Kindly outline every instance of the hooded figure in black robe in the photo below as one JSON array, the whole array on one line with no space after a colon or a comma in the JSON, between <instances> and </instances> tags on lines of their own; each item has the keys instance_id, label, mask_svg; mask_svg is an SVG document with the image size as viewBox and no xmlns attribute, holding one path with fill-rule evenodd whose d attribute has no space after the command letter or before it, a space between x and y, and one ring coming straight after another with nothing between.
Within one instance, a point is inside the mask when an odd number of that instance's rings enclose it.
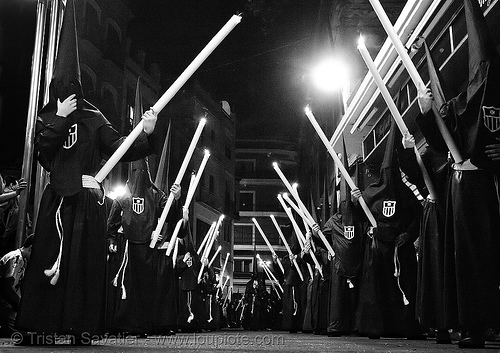
<instances>
[{"instance_id":1,"label":"hooded figure in black robe","mask_svg":"<svg viewBox=\"0 0 500 353\"><path fill-rule=\"evenodd\" d=\"M355 328L355 314L360 285L360 278L363 260L364 244L365 240L359 213L351 200L350 189L346 181L342 177L340 189L341 199L339 209L324 225L323 234L332 241L332 247L335 252L335 258L330 262L328 272L330 277L329 288L328 326L327 330L329 336L338 336L351 333ZM346 149L344 144L343 158L344 166L348 166Z\"/></svg>"},{"instance_id":2,"label":"hooded figure in black robe","mask_svg":"<svg viewBox=\"0 0 500 353\"><path fill-rule=\"evenodd\" d=\"M477 2L470 0L464 0L469 46L469 82L466 90L440 107L440 111L464 159L454 164L449 184L445 231L446 242L445 259L445 290L452 289L445 294L445 313L446 327L463 329L467 336L459 342L460 347L475 348L484 346L486 328L499 327L500 321L500 308L497 304L500 300L500 261L498 255L500 248L500 192L499 188L500 162L498 155L500 149L500 58L490 35L485 19ZM436 134L432 115L424 114L419 125L429 144L435 146L443 146L441 137Z\"/></svg>"},{"instance_id":3,"label":"hooded figure in black robe","mask_svg":"<svg viewBox=\"0 0 500 353\"><path fill-rule=\"evenodd\" d=\"M166 279L164 275L165 264L172 268L171 257L165 256L165 249L150 248L150 239L167 200L166 194L154 185L150 177L147 159L132 162L132 173L126 187L126 193L114 201L108 220L108 233L113 238L117 236L121 226L127 242L122 263L113 281L114 286L121 288L118 294L120 298L111 327L126 332L138 334L166 333L170 330L175 330L177 317L177 295L176 288L177 280L172 270ZM171 224L168 228L172 229L181 217L181 209L179 199L181 195L180 187L173 187L171 191L175 196L175 200L167 216L166 222ZM182 230L178 237L183 238L184 234Z\"/></svg>"},{"instance_id":4,"label":"hooded figure in black robe","mask_svg":"<svg viewBox=\"0 0 500 353\"><path fill-rule=\"evenodd\" d=\"M436 343L451 343L448 327L445 318L445 303L446 293L454 290L454 286L450 288L445 288L445 278L449 276L445 271L445 263L446 247L453 247L453 243L447 245L445 235L445 213L451 169L451 162L448 157L448 150L444 141L441 137L437 146L433 144L437 142L430 139L421 157L435 190L434 200L430 197L412 148L408 148L407 156L399 159L402 171L408 176L409 181L415 185L424 197L422 216L418 246L418 270L416 315L419 322L423 327L436 329ZM437 106L441 106L445 101L444 86L434 63L431 52L424 40L427 63L430 79L430 91L436 101ZM428 132L420 114L415 121L426 137ZM434 114L430 117L434 120ZM403 159L406 163L401 163Z\"/></svg>"},{"instance_id":5,"label":"hooded figure in black robe","mask_svg":"<svg viewBox=\"0 0 500 353\"><path fill-rule=\"evenodd\" d=\"M302 330L303 326L306 302L305 301L302 282L295 266L289 255L287 255L281 260L285 271L284 277L283 288L284 289L282 304L283 308L282 329L293 333ZM304 254L301 249L295 234L290 233L287 240L291 250L296 260L302 271L304 262L302 258Z\"/></svg>"},{"instance_id":6,"label":"hooded figure in black robe","mask_svg":"<svg viewBox=\"0 0 500 353\"><path fill-rule=\"evenodd\" d=\"M49 103L41 110L36 124L35 147L39 162L50 174L50 183L46 186L41 200L30 265L26 271L24 291L16 323L18 328L25 331L75 335L76 342L90 344L92 339L104 333L106 260L107 247L106 226L107 212L102 188L93 176L98 172L102 158L111 155L123 141L120 135L97 109L83 99L78 58L75 18L73 0L68 0L59 41L59 50L51 83ZM141 132L138 138L121 160L128 161L144 157L154 151L145 131ZM152 112L147 112L144 127L150 134L157 119ZM32 342L33 335L21 343L43 343L43 339Z\"/></svg>"},{"instance_id":7,"label":"hooded figure in black robe","mask_svg":"<svg viewBox=\"0 0 500 353\"><path fill-rule=\"evenodd\" d=\"M252 274L252 278L247 282L245 290L243 303L244 307L242 325L244 329L254 331L263 330L269 327L268 316L269 294L266 289L265 281L263 277L264 273L256 271Z\"/></svg>"},{"instance_id":8,"label":"hooded figure in black robe","mask_svg":"<svg viewBox=\"0 0 500 353\"><path fill-rule=\"evenodd\" d=\"M202 302L200 290L200 286L198 282L198 275L201 268L201 262L200 257L195 250L193 245L189 227L187 228L188 234L184 239L179 240L176 270L179 280L179 298L178 296L179 310L177 320L178 329L183 332L197 332L201 331L203 323L206 319L205 313ZM204 271L207 271L206 266Z\"/></svg>"},{"instance_id":9,"label":"hooded figure in black robe","mask_svg":"<svg viewBox=\"0 0 500 353\"><path fill-rule=\"evenodd\" d=\"M417 262L415 249L413 243L418 237L421 212L421 205L411 190L403 183L397 159L396 149L401 147L401 135L393 120L388 137L383 161L380 170L380 176L378 181L368 186L363 192L363 196L378 225L366 239L365 253L363 265L363 272L357 316L357 324L359 333L374 338L382 336L395 337L420 338L421 331L415 319L415 307Z\"/></svg>"},{"instance_id":10,"label":"hooded figure in black robe","mask_svg":"<svg viewBox=\"0 0 500 353\"><path fill-rule=\"evenodd\" d=\"M218 282L212 265L206 269L203 275L200 283L201 297L202 303L204 310L204 321L202 324L203 328L209 331L215 331L219 329L221 324L220 306L220 302L216 295L217 293L217 288Z\"/></svg>"}]
</instances>

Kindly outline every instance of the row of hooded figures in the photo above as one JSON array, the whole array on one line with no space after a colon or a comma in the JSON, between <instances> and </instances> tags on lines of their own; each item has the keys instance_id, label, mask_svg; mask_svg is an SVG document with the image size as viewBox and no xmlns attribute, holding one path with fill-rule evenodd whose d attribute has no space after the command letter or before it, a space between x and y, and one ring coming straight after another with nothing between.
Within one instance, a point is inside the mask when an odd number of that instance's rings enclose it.
<instances>
[{"instance_id":1,"label":"row of hooded figures","mask_svg":"<svg viewBox=\"0 0 500 353\"><path fill-rule=\"evenodd\" d=\"M488 330L500 328L500 182L500 86L500 57L477 1L464 0L469 50L469 81L462 93L432 109L438 98L435 89L419 92L418 101L421 113L415 120L428 146L421 159L435 186L436 194L421 201L402 179L402 171L425 198L430 193L414 152L416 143L411 135L398 136L399 131L393 123L386 141L386 147L377 183L344 193L337 212L320 227L314 224L304 238L289 235L290 254L276 263L283 271L282 279L272 280L276 288L267 296L261 283L252 281L241 302L236 296L222 304L222 317L217 282L206 255L199 257L193 246L187 212L180 206L180 185L173 185L169 191L175 198L160 240L150 248L151 236L168 197L151 182L147 168L135 165L127 186L129 193L108 205L99 180L94 177L100 169L103 156L111 156L125 140L97 108L84 99L81 85L74 18L73 1L68 1L60 37L59 50L49 91L49 101L38 114L35 135L35 148L39 162L50 175L50 182L44 189L34 233L30 262L25 272L15 325L23 334L22 344L33 344L33 335L55 334L73 335L76 343L82 343L82 334L101 336L107 331L147 334L205 329L223 317L229 326L240 320L244 327L261 329L263 319L271 313L276 326L289 331L312 331L334 335L354 332L371 338L388 337L423 338L429 328L437 329L439 343L450 343L449 330L459 330L463 335L458 345L467 348L484 347ZM157 114L151 109L142 115L142 131L120 161L137 161L155 152ZM457 157L438 131L440 121L446 125L461 155ZM368 223L360 209L361 195L377 224ZM180 227L177 242L170 239L173 225ZM165 256L165 247L174 248L171 256ZM414 244L418 238L418 262ZM267 274L277 276L279 272L268 270ZM449 149L454 160L447 158Z\"/></svg>"}]
</instances>

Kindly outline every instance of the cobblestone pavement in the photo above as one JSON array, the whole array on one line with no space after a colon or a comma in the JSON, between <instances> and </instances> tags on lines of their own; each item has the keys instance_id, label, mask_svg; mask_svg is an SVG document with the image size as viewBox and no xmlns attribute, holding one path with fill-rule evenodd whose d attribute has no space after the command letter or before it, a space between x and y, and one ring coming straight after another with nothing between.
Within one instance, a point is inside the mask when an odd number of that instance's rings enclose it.
<instances>
[{"instance_id":1,"label":"cobblestone pavement","mask_svg":"<svg viewBox=\"0 0 500 353\"><path fill-rule=\"evenodd\" d=\"M201 333L182 333L172 336L152 336L145 338L109 336L105 339L95 340L90 336L82 338L94 341L91 346L71 346L65 338L57 335L46 339L48 344L56 341L56 344L41 346L15 346L10 338L0 338L0 352L142 352L163 352L167 350L171 352L187 352L191 351L212 352L223 350L225 352L253 352L268 351L301 352L311 351L316 352L438 352L463 352L468 350L458 348L457 342L445 345L438 345L431 339L420 341L412 341L404 339L386 339L372 340L365 337L352 336L332 338L310 334L281 332L277 331L263 331L255 332L235 330ZM486 348L473 350L475 352L500 352L500 342L487 342Z\"/></svg>"}]
</instances>

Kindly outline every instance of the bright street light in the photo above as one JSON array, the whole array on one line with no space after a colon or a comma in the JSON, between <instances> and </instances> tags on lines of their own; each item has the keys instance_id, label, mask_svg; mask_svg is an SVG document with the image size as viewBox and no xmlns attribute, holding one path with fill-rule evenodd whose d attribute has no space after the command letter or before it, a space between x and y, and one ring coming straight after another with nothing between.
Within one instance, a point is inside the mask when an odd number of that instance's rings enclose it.
<instances>
[{"instance_id":1,"label":"bright street light","mask_svg":"<svg viewBox=\"0 0 500 353\"><path fill-rule=\"evenodd\" d=\"M323 61L317 66L312 70L312 78L314 83L316 87L322 91L329 93L334 92L338 90L343 90L347 86L348 82L348 71L346 67L339 59L330 58Z\"/></svg>"}]
</instances>

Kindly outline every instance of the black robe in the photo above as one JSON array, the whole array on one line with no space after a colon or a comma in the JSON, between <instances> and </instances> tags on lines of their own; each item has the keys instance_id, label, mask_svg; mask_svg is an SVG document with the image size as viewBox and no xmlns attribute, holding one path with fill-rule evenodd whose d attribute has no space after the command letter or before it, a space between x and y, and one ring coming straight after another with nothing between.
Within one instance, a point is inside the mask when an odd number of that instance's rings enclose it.
<instances>
[{"instance_id":1,"label":"black robe","mask_svg":"<svg viewBox=\"0 0 500 353\"><path fill-rule=\"evenodd\" d=\"M216 297L217 291L217 286L218 282L216 281L215 274L211 267L207 269L202 278L200 285L201 293L201 298L203 303L205 320L202 324L203 328L210 331L214 331L220 329L221 324L220 305L219 299Z\"/></svg>"},{"instance_id":2,"label":"black robe","mask_svg":"<svg viewBox=\"0 0 500 353\"><path fill-rule=\"evenodd\" d=\"M500 105L498 97L498 83L500 79L500 65L499 58L496 53L492 59L476 62L475 71L470 73L468 89L446 103L439 109L466 163L472 163L472 170L465 169L462 163L454 164L450 175L446 205L444 265L445 281L444 287L445 293L444 319L445 327L479 331L500 326L500 308L497 304L500 300L500 261L497 255L500 250L500 189L498 181L500 177L500 162L489 159L485 152L485 145L499 143L494 139L500 137L500 129L492 129L490 118L495 120L494 116ZM445 150L441 136L436 133L434 118L430 113L419 118L419 126L429 145L441 151Z\"/></svg>"},{"instance_id":3,"label":"black robe","mask_svg":"<svg viewBox=\"0 0 500 353\"><path fill-rule=\"evenodd\" d=\"M397 149L402 148L399 131L393 121L389 135L378 181L368 186L363 192L363 196L377 223L377 227L372 236L366 238L365 252L363 264L363 272L357 316L357 326L361 334L376 336L393 336L414 337L419 335L424 331L419 327L415 317L417 262L416 253L413 243L419 235L419 226L421 214L421 205L411 190L403 183L397 158ZM402 245L396 247L396 242L401 236L407 241Z\"/></svg>"},{"instance_id":4,"label":"black robe","mask_svg":"<svg viewBox=\"0 0 500 353\"><path fill-rule=\"evenodd\" d=\"M451 275L454 277L453 273L445 274L445 248L453 247L452 243L447 245L445 240L445 213L451 165L447 158L447 151L439 152L429 145L421 156L436 193L434 201L427 197L423 202L423 206L418 245L418 268L416 316L420 324L427 328L445 329L448 327L445 318L445 295L454 291L454 287L447 287L445 278ZM413 149L406 151L406 156L400 155L400 163L402 171L408 176L409 181L416 185L424 197L428 193L422 177L422 173L417 163ZM422 119L420 115L416 120L419 127ZM455 307L452 312L457 312Z\"/></svg>"},{"instance_id":5,"label":"black robe","mask_svg":"<svg viewBox=\"0 0 500 353\"><path fill-rule=\"evenodd\" d=\"M360 280L363 261L364 245L365 241L359 218L353 208L352 202L350 201L342 201L339 212L332 216L325 224L323 232L326 238L332 238L332 247L335 252L335 258L329 264L328 274L330 279L329 284L329 289L328 332L335 332L343 334L348 334L355 329L355 315L358 299L361 281Z\"/></svg>"},{"instance_id":6,"label":"black robe","mask_svg":"<svg viewBox=\"0 0 500 353\"><path fill-rule=\"evenodd\" d=\"M289 257L290 256L285 256L282 261L283 266L285 270L285 279L283 285L284 292L283 295L283 308L282 329L290 331L301 331L303 326L306 301L304 288L308 286L302 282L296 269ZM302 259L298 256L297 261L300 267Z\"/></svg>"},{"instance_id":7,"label":"black robe","mask_svg":"<svg viewBox=\"0 0 500 353\"><path fill-rule=\"evenodd\" d=\"M203 323L207 320L201 297L200 286L198 283L198 275L201 268L201 264L199 256L193 247L189 235L188 239L184 239L183 244L179 244L176 268L176 272L179 279L178 312L177 321L178 329L183 332L197 332L201 331ZM191 256L191 261L184 261L184 255L189 252Z\"/></svg>"},{"instance_id":8,"label":"black robe","mask_svg":"<svg viewBox=\"0 0 500 353\"><path fill-rule=\"evenodd\" d=\"M326 334L328 325L328 311L330 300L330 294L329 290L330 284L330 270L329 272L330 261L327 250L318 245L316 249L315 255L322 268L323 276L321 276L320 272L316 269L314 273L314 278L312 282L311 304L312 320L312 325L313 329L316 334ZM311 265L314 269L314 264L312 261Z\"/></svg>"},{"instance_id":9,"label":"black robe","mask_svg":"<svg viewBox=\"0 0 500 353\"><path fill-rule=\"evenodd\" d=\"M106 223L107 213L102 189L82 188L82 175L95 175L99 168L103 155L111 155L121 143L123 139L98 110L84 101L84 107L77 110L65 118L56 115L54 110L47 109L39 116L36 127L35 147L39 154L39 161L46 170L50 172L50 182L45 189L41 201L35 233L30 265L26 271L24 291L16 324L19 329L46 333L99 335L104 333L106 263L107 249ZM153 151L144 132L139 137L121 160L126 161L142 158ZM58 257L61 242L56 223L56 219L60 220L63 236L62 255L60 265L60 275L55 286L50 283L51 279L45 275L44 271L51 268Z\"/></svg>"},{"instance_id":10,"label":"black robe","mask_svg":"<svg viewBox=\"0 0 500 353\"><path fill-rule=\"evenodd\" d=\"M116 285L120 288L117 309L113 318L108 320L109 326L117 330L141 334L161 333L170 330L175 330L177 318L177 279L174 272L171 256L165 256L166 250L149 247L150 238L155 226L168 197L160 190L153 186L149 179L149 172L142 170L134 170L127 186L129 192L114 202L108 219L108 233L113 239L121 226L128 241L125 265L121 273L116 272ZM181 215L180 202L175 200L166 218L167 239L171 232ZM133 208L134 200L139 200L140 207ZM184 238L184 233L182 229L178 238Z\"/></svg>"},{"instance_id":11,"label":"black robe","mask_svg":"<svg viewBox=\"0 0 500 353\"><path fill-rule=\"evenodd\" d=\"M246 285L243 304L244 308L242 325L244 329L253 331L262 330L268 327L269 322L267 322L268 314L267 312L269 300L268 294L266 290L264 281L255 275ZM256 282L254 286L254 281Z\"/></svg>"}]
</instances>

